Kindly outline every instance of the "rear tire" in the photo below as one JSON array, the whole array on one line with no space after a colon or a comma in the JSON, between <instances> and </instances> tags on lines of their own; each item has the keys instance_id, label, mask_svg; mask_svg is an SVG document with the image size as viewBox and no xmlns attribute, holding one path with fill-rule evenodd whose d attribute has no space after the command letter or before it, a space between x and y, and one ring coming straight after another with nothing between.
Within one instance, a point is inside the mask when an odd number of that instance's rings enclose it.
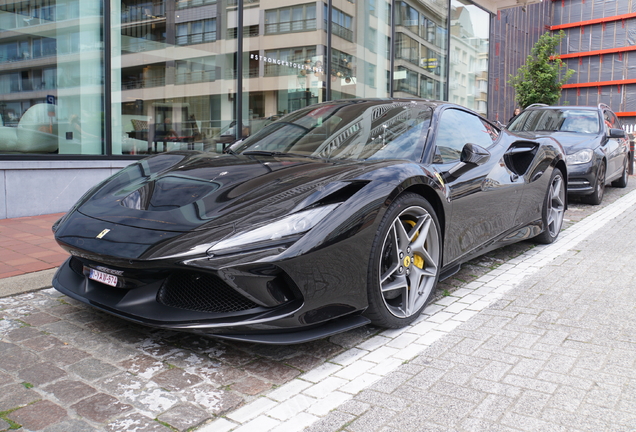
<instances>
[{"instance_id":1,"label":"rear tire","mask_svg":"<svg viewBox=\"0 0 636 432\"><path fill-rule=\"evenodd\" d=\"M631 160L631 156L629 156L629 152L625 162L623 172L620 178L612 182L612 186L615 187L620 188L624 188L628 185L629 175L629 164Z\"/></svg>"},{"instance_id":2,"label":"rear tire","mask_svg":"<svg viewBox=\"0 0 636 432\"><path fill-rule=\"evenodd\" d=\"M545 244L553 243L557 238L561 229L564 217L566 198L564 176L560 169L555 168L552 173L549 186L546 195L542 212L542 219L544 227L544 231L535 238L537 242Z\"/></svg>"},{"instance_id":3,"label":"rear tire","mask_svg":"<svg viewBox=\"0 0 636 432\"><path fill-rule=\"evenodd\" d=\"M425 307L433 294L437 283L441 266L442 247L440 226L434 210L430 204L420 196L412 193L406 193L399 197L390 205L381 221L372 246L369 264L367 293L369 306L365 314L375 325L391 328L403 327L414 321Z\"/></svg>"}]
</instances>

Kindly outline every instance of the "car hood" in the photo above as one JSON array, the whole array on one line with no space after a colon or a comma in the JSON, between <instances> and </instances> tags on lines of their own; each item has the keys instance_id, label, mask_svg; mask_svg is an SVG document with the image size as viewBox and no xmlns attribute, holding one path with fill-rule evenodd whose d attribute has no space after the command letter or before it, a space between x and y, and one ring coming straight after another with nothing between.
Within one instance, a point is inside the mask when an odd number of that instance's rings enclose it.
<instances>
[{"instance_id":1,"label":"car hood","mask_svg":"<svg viewBox=\"0 0 636 432\"><path fill-rule=\"evenodd\" d=\"M164 154L142 160L126 168L97 187L80 202L78 211L86 216L115 224L165 231L182 232L231 224L237 229L275 219L317 203L345 199L371 181L363 174L400 161L356 162L330 162L301 157L284 157L217 155L184 152Z\"/></svg>"},{"instance_id":2,"label":"car hood","mask_svg":"<svg viewBox=\"0 0 636 432\"><path fill-rule=\"evenodd\" d=\"M553 138L560 143L567 154L571 154L583 149L589 148L593 149L599 146L601 142L600 134L585 134L569 132L513 132L517 135L524 137L524 138L535 139L548 136Z\"/></svg>"}]
</instances>

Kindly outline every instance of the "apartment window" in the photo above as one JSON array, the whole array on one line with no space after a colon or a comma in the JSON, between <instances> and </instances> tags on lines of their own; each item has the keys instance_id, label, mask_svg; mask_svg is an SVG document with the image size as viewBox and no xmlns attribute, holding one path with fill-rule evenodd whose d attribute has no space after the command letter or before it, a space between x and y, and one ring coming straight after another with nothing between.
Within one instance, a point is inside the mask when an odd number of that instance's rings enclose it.
<instances>
[{"instance_id":1,"label":"apartment window","mask_svg":"<svg viewBox=\"0 0 636 432\"><path fill-rule=\"evenodd\" d=\"M349 41L353 41L352 16L349 15L333 7L332 12L332 33L344 39Z\"/></svg>"},{"instance_id":2,"label":"apartment window","mask_svg":"<svg viewBox=\"0 0 636 432\"><path fill-rule=\"evenodd\" d=\"M368 34L367 43L366 45L370 52L375 53L377 52L376 44L377 36L377 30L373 28L369 28L368 30Z\"/></svg>"},{"instance_id":3,"label":"apartment window","mask_svg":"<svg viewBox=\"0 0 636 432\"><path fill-rule=\"evenodd\" d=\"M217 37L216 19L209 19L205 20L201 20L177 25L176 32L176 41L177 45L189 45L216 41Z\"/></svg>"},{"instance_id":4,"label":"apartment window","mask_svg":"<svg viewBox=\"0 0 636 432\"><path fill-rule=\"evenodd\" d=\"M216 78L216 72L215 57L206 57L197 59L176 61L176 73L175 80L176 84L185 84L201 82L213 82Z\"/></svg>"},{"instance_id":5,"label":"apartment window","mask_svg":"<svg viewBox=\"0 0 636 432\"><path fill-rule=\"evenodd\" d=\"M419 96L421 97L435 99L433 98L437 98L440 93L440 81L435 80L428 77L422 76L420 78L420 92Z\"/></svg>"},{"instance_id":6,"label":"apartment window","mask_svg":"<svg viewBox=\"0 0 636 432\"><path fill-rule=\"evenodd\" d=\"M396 80L397 85L396 86L397 91L409 93L413 95L418 96L418 73L403 67L398 67L398 71L406 71L406 76L404 79Z\"/></svg>"},{"instance_id":7,"label":"apartment window","mask_svg":"<svg viewBox=\"0 0 636 432\"><path fill-rule=\"evenodd\" d=\"M331 64L332 72L336 77L343 78L349 77L353 76L353 70L355 58L348 54L344 52L340 51L336 49L332 49L332 62Z\"/></svg>"},{"instance_id":8,"label":"apartment window","mask_svg":"<svg viewBox=\"0 0 636 432\"><path fill-rule=\"evenodd\" d=\"M265 76L300 75L306 75L306 69L299 68L298 65L312 65L312 60L316 55L316 46L308 46L306 47L300 47L265 51L264 56L265 62Z\"/></svg>"},{"instance_id":9,"label":"apartment window","mask_svg":"<svg viewBox=\"0 0 636 432\"><path fill-rule=\"evenodd\" d=\"M376 77L377 69L375 65L369 63L368 65L367 63L367 82L370 87L375 88L376 88Z\"/></svg>"},{"instance_id":10,"label":"apartment window","mask_svg":"<svg viewBox=\"0 0 636 432\"><path fill-rule=\"evenodd\" d=\"M159 17L165 17L165 2L158 2L139 1L126 4L122 3L121 17L122 23L133 23L153 20Z\"/></svg>"},{"instance_id":11,"label":"apartment window","mask_svg":"<svg viewBox=\"0 0 636 432\"><path fill-rule=\"evenodd\" d=\"M313 3L265 11L265 34L271 34L294 32L298 32L316 29L316 5Z\"/></svg>"},{"instance_id":12,"label":"apartment window","mask_svg":"<svg viewBox=\"0 0 636 432\"><path fill-rule=\"evenodd\" d=\"M426 22L425 37L428 43L437 44L436 35L437 37L437 30L436 32L437 25L432 21L427 19Z\"/></svg>"},{"instance_id":13,"label":"apartment window","mask_svg":"<svg viewBox=\"0 0 636 432\"><path fill-rule=\"evenodd\" d=\"M407 28L416 34L418 33L418 29L420 20L420 16L417 10L407 4L403 2L400 5L398 20L398 25L401 25Z\"/></svg>"},{"instance_id":14,"label":"apartment window","mask_svg":"<svg viewBox=\"0 0 636 432\"><path fill-rule=\"evenodd\" d=\"M217 0L177 0L176 4L176 8L179 9L183 9L195 7L205 5L212 4L216 4Z\"/></svg>"},{"instance_id":15,"label":"apartment window","mask_svg":"<svg viewBox=\"0 0 636 432\"><path fill-rule=\"evenodd\" d=\"M419 43L410 37L403 33L398 33L397 35L396 58L403 59L408 61L416 65L419 65Z\"/></svg>"},{"instance_id":16,"label":"apartment window","mask_svg":"<svg viewBox=\"0 0 636 432\"><path fill-rule=\"evenodd\" d=\"M421 53L420 66L425 69L429 72L436 75L440 75L441 71L441 64L442 60L441 58L441 54L435 51L424 46L421 46Z\"/></svg>"}]
</instances>

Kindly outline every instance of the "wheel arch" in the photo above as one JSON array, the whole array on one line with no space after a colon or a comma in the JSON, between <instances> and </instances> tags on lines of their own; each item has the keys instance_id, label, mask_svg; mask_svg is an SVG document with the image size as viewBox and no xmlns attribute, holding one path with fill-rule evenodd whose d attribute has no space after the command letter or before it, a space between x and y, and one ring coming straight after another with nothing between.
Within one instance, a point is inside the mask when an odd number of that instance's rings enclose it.
<instances>
[{"instance_id":1,"label":"wheel arch","mask_svg":"<svg viewBox=\"0 0 636 432\"><path fill-rule=\"evenodd\" d=\"M435 211L440 227L442 238L442 243L444 245L446 221L446 217L444 207L439 196L431 186L421 183L413 184L401 190L399 194L396 194L395 199L402 194L408 192L414 193L420 196L429 202Z\"/></svg>"},{"instance_id":2,"label":"wheel arch","mask_svg":"<svg viewBox=\"0 0 636 432\"><path fill-rule=\"evenodd\" d=\"M601 159L600 163L604 165L605 169L605 184L607 184L607 168L608 162L605 155L603 155Z\"/></svg>"},{"instance_id":3,"label":"wheel arch","mask_svg":"<svg viewBox=\"0 0 636 432\"><path fill-rule=\"evenodd\" d=\"M559 169L563 174L565 180L565 197L566 195L565 209L567 210L568 206L568 202L567 198L568 194L568 183L567 181L568 177L567 166L564 160L560 158L555 165L555 169Z\"/></svg>"}]
</instances>

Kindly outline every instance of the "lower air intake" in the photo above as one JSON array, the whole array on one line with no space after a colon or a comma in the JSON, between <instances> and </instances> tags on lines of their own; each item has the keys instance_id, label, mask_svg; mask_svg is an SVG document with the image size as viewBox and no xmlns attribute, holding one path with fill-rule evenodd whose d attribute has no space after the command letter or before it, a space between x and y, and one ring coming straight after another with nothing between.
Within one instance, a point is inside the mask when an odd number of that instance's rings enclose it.
<instances>
[{"instance_id":1,"label":"lower air intake","mask_svg":"<svg viewBox=\"0 0 636 432\"><path fill-rule=\"evenodd\" d=\"M167 278L158 293L157 298L159 302L167 306L193 311L222 313L237 312L260 307L258 305L238 293L218 277L209 274L179 271L172 274Z\"/></svg>"}]
</instances>

